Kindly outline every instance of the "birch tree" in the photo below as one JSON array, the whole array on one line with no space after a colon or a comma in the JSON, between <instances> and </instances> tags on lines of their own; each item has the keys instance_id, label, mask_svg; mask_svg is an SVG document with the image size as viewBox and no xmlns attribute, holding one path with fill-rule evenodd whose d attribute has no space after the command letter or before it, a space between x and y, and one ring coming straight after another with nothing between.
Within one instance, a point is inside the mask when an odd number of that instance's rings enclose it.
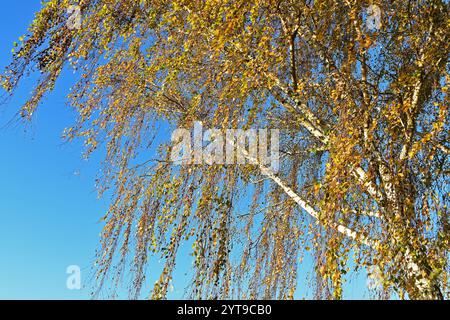
<instances>
[{"instance_id":1,"label":"birch tree","mask_svg":"<svg viewBox=\"0 0 450 320\"><path fill-rule=\"evenodd\" d=\"M106 281L117 281L124 272L131 272L130 297L166 298L180 246L184 243L192 245L193 272L189 295L193 298L294 298L299 285L298 276L305 254L314 258L313 284L316 298L342 298L347 277L361 269L377 270L383 299L395 293L401 298L442 299L448 295L449 201L449 6L448 1L278 0L204 0L200 1L140 0L46 0L14 51L12 61L0 80L8 96L12 95L24 77L34 73L39 76L34 90L20 110L20 116L30 120L44 96L53 89L58 78L73 68L76 80L67 98L79 116L65 132L66 139L84 138L87 157L98 148L106 154L98 181L99 194L107 191L114 196L106 214L96 264L99 291ZM257 161L244 165L227 164L174 166L170 160L171 140L161 136L161 127L190 128L198 120L206 127L224 130L231 128L275 128L281 131L281 169L276 173ZM158 258L164 261L163 269L150 294L141 290L150 271L146 267ZM74 12L82 14L74 27ZM151 156L156 148L159 156Z\"/></svg>"}]
</instances>

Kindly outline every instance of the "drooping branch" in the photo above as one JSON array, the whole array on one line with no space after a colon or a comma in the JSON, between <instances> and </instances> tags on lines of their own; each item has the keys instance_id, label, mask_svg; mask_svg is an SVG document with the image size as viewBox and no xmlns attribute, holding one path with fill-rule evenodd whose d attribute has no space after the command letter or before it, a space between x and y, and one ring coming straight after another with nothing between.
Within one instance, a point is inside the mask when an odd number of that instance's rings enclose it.
<instances>
[{"instance_id":1,"label":"drooping branch","mask_svg":"<svg viewBox=\"0 0 450 320\"><path fill-rule=\"evenodd\" d=\"M307 106L297 101L294 104L289 102L290 101L277 95L274 97L278 98L280 103L285 107L289 109L293 108L297 110L302 114L305 114L307 117L300 119L300 124L311 134L321 142L326 145L329 140L328 136L324 134L325 130L320 127L320 122L315 116L307 107ZM363 168L359 166L352 168L352 173L360 182L366 189L369 195L377 201L379 201L382 199L382 195L380 191L376 185L371 181L367 177L367 175Z\"/></svg>"},{"instance_id":2,"label":"drooping branch","mask_svg":"<svg viewBox=\"0 0 450 320\"><path fill-rule=\"evenodd\" d=\"M320 217L320 213L311 205L301 197L285 182L269 168L265 166L252 156L245 150L236 146L241 154L251 163L257 164L262 174L269 178L274 182L295 202L307 213L319 223L321 223ZM377 241L369 238L366 236L351 229L344 225L335 222L331 222L324 227L330 227L342 234L375 250L377 246ZM234 141L228 141L226 142L235 147Z\"/></svg>"}]
</instances>

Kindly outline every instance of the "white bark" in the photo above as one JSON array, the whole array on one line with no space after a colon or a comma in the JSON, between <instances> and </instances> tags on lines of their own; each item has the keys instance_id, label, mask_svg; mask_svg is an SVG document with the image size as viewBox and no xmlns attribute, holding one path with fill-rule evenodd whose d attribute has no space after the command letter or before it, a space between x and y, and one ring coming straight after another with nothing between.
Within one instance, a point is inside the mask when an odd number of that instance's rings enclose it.
<instances>
[{"instance_id":1,"label":"white bark","mask_svg":"<svg viewBox=\"0 0 450 320\"><path fill-rule=\"evenodd\" d=\"M256 158L250 156L246 150L239 150L249 162L252 163L257 164L262 174L269 178L274 182L294 201L306 212L312 217L320 224L320 220L319 213L314 208L303 199L279 177L269 168L260 163ZM375 249L377 244L377 242L341 224L334 222L329 222L326 226L333 228L342 234L358 242L366 245ZM233 144L233 141L227 141L227 143Z\"/></svg>"},{"instance_id":2,"label":"white bark","mask_svg":"<svg viewBox=\"0 0 450 320\"><path fill-rule=\"evenodd\" d=\"M437 145L436 143L437 148L438 148L443 152L446 154L450 154L450 148L447 147L442 144L438 143Z\"/></svg>"},{"instance_id":3,"label":"white bark","mask_svg":"<svg viewBox=\"0 0 450 320\"><path fill-rule=\"evenodd\" d=\"M406 251L402 258L405 261L399 261L400 264L404 266L406 272L406 276L408 279L412 279L415 287L420 293L420 298L427 299L439 299L434 289L431 280L427 278L428 271L427 273L422 266L419 266L411 253L410 247L406 244ZM384 164L380 160L380 171L381 177L384 183L384 187L387 199L390 206L394 217L400 215L400 205L398 202L397 192L393 184L393 178ZM393 236L392 243L395 244L397 240L395 234Z\"/></svg>"}]
</instances>

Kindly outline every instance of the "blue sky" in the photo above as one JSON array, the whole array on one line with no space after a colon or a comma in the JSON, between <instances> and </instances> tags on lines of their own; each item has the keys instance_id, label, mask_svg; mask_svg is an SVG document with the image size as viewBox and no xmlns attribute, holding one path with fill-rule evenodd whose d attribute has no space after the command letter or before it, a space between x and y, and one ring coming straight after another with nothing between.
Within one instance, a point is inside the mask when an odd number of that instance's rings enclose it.
<instances>
[{"instance_id":1,"label":"blue sky","mask_svg":"<svg viewBox=\"0 0 450 320\"><path fill-rule=\"evenodd\" d=\"M82 284L87 282L102 225L98 221L107 206L106 201L97 199L94 183L97 166L95 157L89 161L81 160L81 146L76 143L66 144L61 138L62 130L73 121L74 113L65 103L65 93L70 84L60 80L54 93L45 100L32 123L25 125L19 123L5 126L13 117L20 105L31 91L30 83L24 83L14 98L5 105L0 105L0 262L0 299L36 299L76 299L89 297L89 290L67 290L66 285L66 268L70 265L79 265L82 271ZM3 1L0 22L0 70L10 62L13 42L26 32L27 26L40 6L40 1L36 0Z\"/></svg>"},{"instance_id":2,"label":"blue sky","mask_svg":"<svg viewBox=\"0 0 450 320\"><path fill-rule=\"evenodd\" d=\"M64 128L72 124L75 116L74 111L67 106L65 97L72 80L70 76L66 76L57 83L55 91L44 100L34 118L30 124L16 123L8 124L32 89L31 81L25 81L11 101L0 107L0 299L86 299L90 297L91 271L102 225L99 219L106 210L108 199L99 199L93 184L102 154L96 154L87 161L81 158L82 148L80 143L64 143L61 137ZM0 67L1 71L10 61L13 42L26 32L27 26L40 6L40 1L36 0L3 1L0 22ZM186 256L181 258L174 276L175 289L169 297L180 298L185 284L184 274L190 269L189 261ZM70 265L77 265L81 267L83 290L69 290L66 286L66 268ZM360 276L347 285L346 298L362 298L365 280ZM312 270L311 261L305 261L303 272ZM307 293L306 289L301 291L300 298ZM155 264L150 268L159 269Z\"/></svg>"}]
</instances>

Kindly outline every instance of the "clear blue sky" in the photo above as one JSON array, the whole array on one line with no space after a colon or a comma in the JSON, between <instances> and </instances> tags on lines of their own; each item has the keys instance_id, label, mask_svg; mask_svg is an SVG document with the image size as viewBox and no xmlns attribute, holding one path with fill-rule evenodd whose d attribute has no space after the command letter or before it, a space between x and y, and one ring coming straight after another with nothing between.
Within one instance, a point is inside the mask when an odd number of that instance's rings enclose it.
<instances>
[{"instance_id":1,"label":"clear blue sky","mask_svg":"<svg viewBox=\"0 0 450 320\"><path fill-rule=\"evenodd\" d=\"M81 149L79 144L64 144L61 135L63 129L73 121L73 112L65 103L65 94L69 84L60 81L54 93L45 100L32 123L28 125L16 124L3 127L11 119L31 90L29 83L24 83L13 99L6 105L0 105L0 276L0 298L49 299L47 298L66 299L88 298L89 290L67 290L66 285L66 269L68 265L79 265L82 270L82 282L86 283L94 257L101 226L98 220L106 206L106 202L98 200L94 185L94 180L97 168L96 159L85 161L80 158ZM0 16L0 70L10 62L13 42L26 32L27 26L40 6L40 0L22 0L20 1L3 1Z\"/></svg>"},{"instance_id":2,"label":"clear blue sky","mask_svg":"<svg viewBox=\"0 0 450 320\"><path fill-rule=\"evenodd\" d=\"M74 113L66 104L65 96L71 83L71 76L66 77L58 82L55 91L44 100L32 123L26 126L19 123L4 127L11 119L31 90L30 81L24 83L10 102L6 105L0 105L0 178L0 299L88 299L91 271L102 225L98 220L107 209L107 199L98 199L94 186L94 181L101 155L96 153L89 161L82 160L81 156L82 148L80 143L64 144L61 135L63 129L73 123ZM40 6L40 0L22 0L20 1L3 1L0 16L0 71L10 62L13 42L26 32L27 26ZM70 265L80 265L82 272L82 285L89 287L81 290L68 290L66 286L66 268ZM180 299L185 282L184 275L190 267L188 260L184 258L178 265L175 275L175 291L169 295ZM363 298L365 279L361 276L350 282L344 292L347 298ZM311 270L311 261L306 261L303 269ZM301 289L300 298L308 292Z\"/></svg>"}]
</instances>

